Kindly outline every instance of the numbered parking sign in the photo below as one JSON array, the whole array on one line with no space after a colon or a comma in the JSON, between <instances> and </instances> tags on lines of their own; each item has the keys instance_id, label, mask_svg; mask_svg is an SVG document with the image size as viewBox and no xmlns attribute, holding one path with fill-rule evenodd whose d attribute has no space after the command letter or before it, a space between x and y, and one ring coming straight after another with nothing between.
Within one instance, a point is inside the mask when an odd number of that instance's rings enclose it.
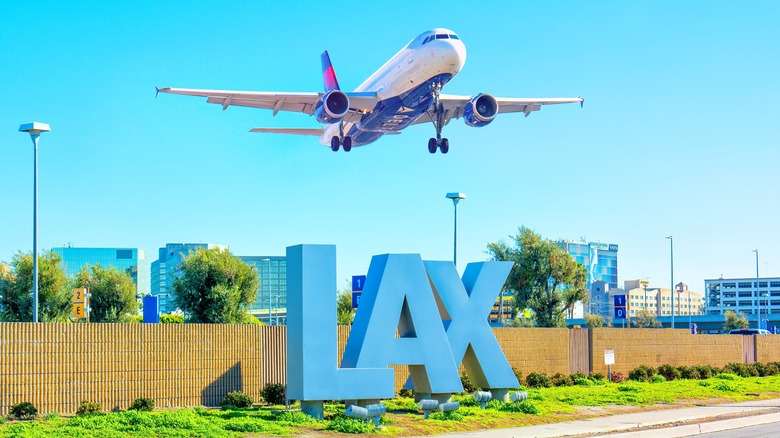
<instances>
[{"instance_id":1,"label":"numbered parking sign","mask_svg":"<svg viewBox=\"0 0 780 438\"><path fill-rule=\"evenodd\" d=\"M362 291L366 280L366 276L364 275L361 275L357 276L353 276L352 279L352 291Z\"/></svg>"}]
</instances>

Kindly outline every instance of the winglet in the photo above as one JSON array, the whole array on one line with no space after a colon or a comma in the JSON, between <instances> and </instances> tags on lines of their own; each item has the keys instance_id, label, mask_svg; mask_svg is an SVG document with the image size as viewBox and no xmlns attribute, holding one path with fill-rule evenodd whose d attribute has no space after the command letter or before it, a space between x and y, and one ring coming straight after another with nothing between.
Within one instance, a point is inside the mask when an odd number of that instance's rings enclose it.
<instances>
[{"instance_id":1,"label":"winglet","mask_svg":"<svg viewBox=\"0 0 780 438\"><path fill-rule=\"evenodd\" d=\"M580 104L581 102L581 108L585 107L584 106L584 98L583 98L580 96L579 98L581 99Z\"/></svg>"},{"instance_id":2,"label":"winglet","mask_svg":"<svg viewBox=\"0 0 780 438\"><path fill-rule=\"evenodd\" d=\"M340 90L338 82L327 51L324 51L321 56L322 70L325 91Z\"/></svg>"},{"instance_id":3,"label":"winglet","mask_svg":"<svg viewBox=\"0 0 780 438\"><path fill-rule=\"evenodd\" d=\"M155 98L157 98L159 94L160 89L159 88L155 86L156 91L155 96Z\"/></svg>"}]
</instances>

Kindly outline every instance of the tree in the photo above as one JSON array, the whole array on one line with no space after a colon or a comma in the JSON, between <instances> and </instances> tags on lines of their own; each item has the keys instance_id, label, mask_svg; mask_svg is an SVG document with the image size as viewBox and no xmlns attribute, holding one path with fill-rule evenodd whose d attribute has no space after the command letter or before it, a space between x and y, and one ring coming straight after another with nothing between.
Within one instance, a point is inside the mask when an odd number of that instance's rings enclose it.
<instances>
[{"instance_id":1,"label":"tree","mask_svg":"<svg viewBox=\"0 0 780 438\"><path fill-rule=\"evenodd\" d=\"M90 321L107 323L128 322L130 318L138 313L138 302L136 298L136 286L131 276L126 271L120 271L115 267L104 268L99 264L92 266L84 266L76 275L73 281L73 287L82 288L89 288L89 295Z\"/></svg>"},{"instance_id":2,"label":"tree","mask_svg":"<svg viewBox=\"0 0 780 438\"><path fill-rule=\"evenodd\" d=\"M355 311L352 306L352 287L351 282L348 278L345 282L345 286L337 292L337 325L351 325L354 319Z\"/></svg>"},{"instance_id":3,"label":"tree","mask_svg":"<svg viewBox=\"0 0 780 438\"><path fill-rule=\"evenodd\" d=\"M585 268L574 260L566 251L554 242L543 239L528 228L522 226L516 235L512 246L502 241L488 244L487 253L492 260L513 261L515 263L505 284L506 289L515 295L515 306L519 309L529 307L534 311L537 325L541 327L560 327L565 326L564 316L565 294L580 295L585 294L586 274Z\"/></svg>"},{"instance_id":4,"label":"tree","mask_svg":"<svg viewBox=\"0 0 780 438\"><path fill-rule=\"evenodd\" d=\"M578 301L579 302L587 303L589 297L587 292L584 287L582 288L568 288L563 291L564 310L568 312L568 318L573 318L574 307Z\"/></svg>"},{"instance_id":5,"label":"tree","mask_svg":"<svg viewBox=\"0 0 780 438\"><path fill-rule=\"evenodd\" d=\"M231 254L228 250L199 248L195 251L190 251L176 271L177 277L173 283L173 294L174 302L184 313L188 322L201 323L243 323L247 321L248 306L256 299L260 282L256 270Z\"/></svg>"},{"instance_id":6,"label":"tree","mask_svg":"<svg viewBox=\"0 0 780 438\"><path fill-rule=\"evenodd\" d=\"M71 311L71 296L67 286L67 278L60 267L61 257L50 251L38 256L38 300L39 322L67 321ZM24 254L20 252L15 255L11 263L12 272L0 277L0 290L3 321L33 321L33 261L32 254Z\"/></svg>"},{"instance_id":7,"label":"tree","mask_svg":"<svg viewBox=\"0 0 780 438\"><path fill-rule=\"evenodd\" d=\"M586 326L589 328L597 328L604 327L604 318L600 315L589 313L585 313L584 318L586 322Z\"/></svg>"},{"instance_id":8,"label":"tree","mask_svg":"<svg viewBox=\"0 0 780 438\"><path fill-rule=\"evenodd\" d=\"M745 329L749 327L748 321L744 314L741 312L737 315L736 311L728 310L724 312L725 322L723 328L724 332L728 333L730 330L737 329Z\"/></svg>"},{"instance_id":9,"label":"tree","mask_svg":"<svg viewBox=\"0 0 780 438\"><path fill-rule=\"evenodd\" d=\"M634 327L645 328L658 328L662 327L661 323L656 320L656 315L647 308L642 308L644 309L639 310L636 315L632 319Z\"/></svg>"}]
</instances>

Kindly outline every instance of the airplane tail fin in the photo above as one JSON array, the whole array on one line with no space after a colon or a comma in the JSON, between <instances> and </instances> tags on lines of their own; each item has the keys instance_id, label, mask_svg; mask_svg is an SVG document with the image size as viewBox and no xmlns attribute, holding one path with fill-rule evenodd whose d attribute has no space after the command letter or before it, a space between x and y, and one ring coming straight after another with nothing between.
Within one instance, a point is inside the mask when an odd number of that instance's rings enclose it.
<instances>
[{"instance_id":1,"label":"airplane tail fin","mask_svg":"<svg viewBox=\"0 0 780 438\"><path fill-rule=\"evenodd\" d=\"M326 92L334 90L340 90L340 88L332 65L327 51L324 51L321 56L323 79Z\"/></svg>"}]
</instances>

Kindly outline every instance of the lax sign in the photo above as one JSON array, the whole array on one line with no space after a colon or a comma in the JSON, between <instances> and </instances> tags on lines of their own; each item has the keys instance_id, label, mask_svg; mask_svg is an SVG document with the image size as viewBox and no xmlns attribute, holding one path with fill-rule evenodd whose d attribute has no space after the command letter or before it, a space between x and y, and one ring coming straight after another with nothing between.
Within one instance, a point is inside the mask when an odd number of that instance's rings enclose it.
<instances>
[{"instance_id":1,"label":"lax sign","mask_svg":"<svg viewBox=\"0 0 780 438\"><path fill-rule=\"evenodd\" d=\"M417 394L449 394L464 391L457 370L462 362L475 386L497 390L516 388L519 384L487 321L494 303L512 267L512 262L482 262L469 264L461 279L453 262L423 261L419 254L393 254L377 255L372 258L361 299L340 366L338 367L335 301L336 297L336 248L332 245L298 245L287 248L287 292L288 296L287 343L287 379L289 399L300 400L306 412L306 403L327 400L374 400L394 397L394 371L390 365L409 365L411 385Z\"/></svg>"}]
</instances>

